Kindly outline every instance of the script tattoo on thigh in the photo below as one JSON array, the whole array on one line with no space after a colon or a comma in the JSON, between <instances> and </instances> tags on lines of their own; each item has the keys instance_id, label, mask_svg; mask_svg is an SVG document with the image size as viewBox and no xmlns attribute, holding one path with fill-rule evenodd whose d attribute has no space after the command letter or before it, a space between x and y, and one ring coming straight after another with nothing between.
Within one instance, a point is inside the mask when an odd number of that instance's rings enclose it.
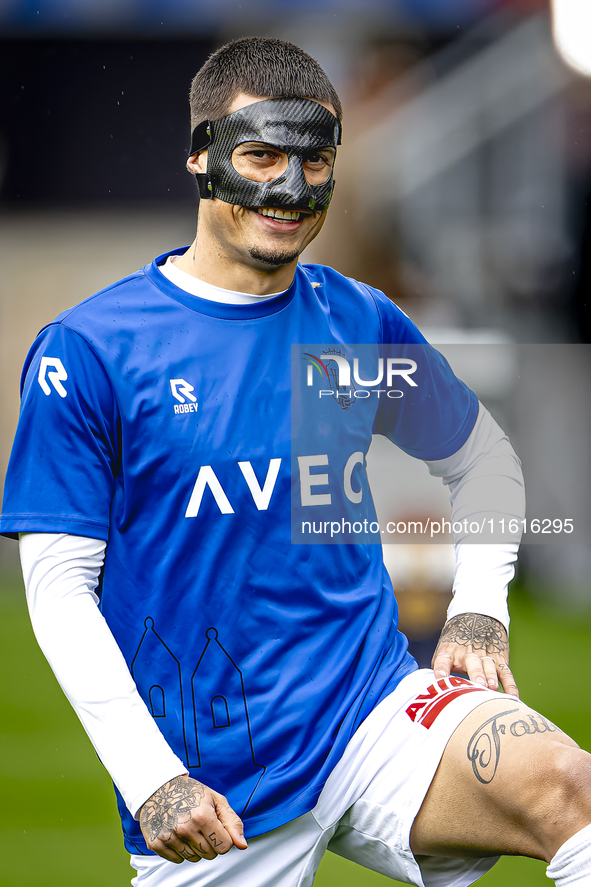
<instances>
[{"instance_id":1,"label":"script tattoo on thigh","mask_svg":"<svg viewBox=\"0 0 591 887\"><path fill-rule=\"evenodd\" d=\"M537 713L533 714L528 713L527 717L530 723L522 719L515 721L510 725L510 732L513 736L518 737L525 735L532 735L537 733L542 734L548 732L562 732L558 727Z\"/></svg>"},{"instance_id":2,"label":"script tattoo on thigh","mask_svg":"<svg viewBox=\"0 0 591 887\"><path fill-rule=\"evenodd\" d=\"M165 841L169 839L176 828L190 819L192 809L198 806L205 794L205 788L201 783L195 780L188 781L184 778L179 776L174 778L159 789L143 806L140 817L140 822L142 829L151 842L159 838Z\"/></svg>"},{"instance_id":3,"label":"script tattoo on thigh","mask_svg":"<svg viewBox=\"0 0 591 887\"><path fill-rule=\"evenodd\" d=\"M507 725L499 722L502 718L514 714L521 709L515 708L497 714L485 721L473 734L467 746L467 756L471 763L474 774L478 781L484 784L489 784L494 779L500 759L501 743L501 736L506 735ZM538 714L527 712L524 718L520 718L511 722L508 727L510 734L518 738L525 735L542 734L548 732L562 732L556 726Z\"/></svg>"},{"instance_id":4,"label":"script tattoo on thigh","mask_svg":"<svg viewBox=\"0 0 591 887\"><path fill-rule=\"evenodd\" d=\"M467 755L472 764L474 774L481 783L488 784L492 781L496 773L500 757L500 736L505 734L505 725L498 723L502 717L518 712L517 708L500 713L488 719L474 732L467 746Z\"/></svg>"},{"instance_id":5,"label":"script tattoo on thigh","mask_svg":"<svg viewBox=\"0 0 591 887\"><path fill-rule=\"evenodd\" d=\"M503 626L494 618L478 614L461 614L452 618L445 626L441 634L440 643L445 642L455 643L461 646L470 647L474 650L484 650L490 653L498 653L505 654L508 650L507 638Z\"/></svg>"}]
</instances>

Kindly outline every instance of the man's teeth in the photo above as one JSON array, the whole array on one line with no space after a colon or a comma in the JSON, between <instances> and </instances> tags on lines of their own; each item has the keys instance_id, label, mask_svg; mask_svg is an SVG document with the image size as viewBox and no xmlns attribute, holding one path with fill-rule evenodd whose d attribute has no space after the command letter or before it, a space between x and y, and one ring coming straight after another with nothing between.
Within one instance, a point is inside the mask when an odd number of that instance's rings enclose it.
<instances>
[{"instance_id":1,"label":"man's teeth","mask_svg":"<svg viewBox=\"0 0 591 887\"><path fill-rule=\"evenodd\" d=\"M259 208L258 213L270 218L282 221L299 221L301 214L299 211L293 211L268 208Z\"/></svg>"}]
</instances>

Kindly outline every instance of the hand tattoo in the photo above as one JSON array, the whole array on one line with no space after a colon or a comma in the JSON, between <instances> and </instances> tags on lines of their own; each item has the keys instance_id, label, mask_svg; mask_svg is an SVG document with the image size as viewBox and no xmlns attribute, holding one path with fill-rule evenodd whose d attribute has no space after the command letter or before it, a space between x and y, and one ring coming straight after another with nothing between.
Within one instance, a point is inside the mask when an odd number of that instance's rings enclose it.
<instances>
[{"instance_id":1,"label":"hand tattoo","mask_svg":"<svg viewBox=\"0 0 591 887\"><path fill-rule=\"evenodd\" d=\"M461 614L452 618L444 627L438 644L454 643L460 646L469 647L474 650L483 650L488 653L499 653L508 657L508 644L505 630L501 623L493 618L483 615L471 614Z\"/></svg>"},{"instance_id":2,"label":"hand tattoo","mask_svg":"<svg viewBox=\"0 0 591 887\"><path fill-rule=\"evenodd\" d=\"M217 846L221 846L222 842L217 837L214 831L209 836L209 840L210 840L213 848L216 848Z\"/></svg>"},{"instance_id":3,"label":"hand tattoo","mask_svg":"<svg viewBox=\"0 0 591 887\"><path fill-rule=\"evenodd\" d=\"M191 812L193 808L198 807L205 794L205 787L198 781L179 776L174 778L163 786L143 805L140 816L140 826L151 843L158 838L164 841L168 840L179 824L183 824L191 818Z\"/></svg>"}]
</instances>

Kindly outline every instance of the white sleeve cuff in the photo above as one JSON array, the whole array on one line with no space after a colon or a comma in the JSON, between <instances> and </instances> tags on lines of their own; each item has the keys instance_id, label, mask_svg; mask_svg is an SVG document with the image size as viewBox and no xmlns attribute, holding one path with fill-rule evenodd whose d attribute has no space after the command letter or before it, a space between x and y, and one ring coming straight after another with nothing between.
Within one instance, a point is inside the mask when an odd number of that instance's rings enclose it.
<instances>
[{"instance_id":1,"label":"white sleeve cuff","mask_svg":"<svg viewBox=\"0 0 591 887\"><path fill-rule=\"evenodd\" d=\"M31 620L37 640L61 686L81 721L99 757L121 794L128 809L136 819L142 804L160 787L174 777L189 771L168 745L139 694L124 658L107 624L97 606L96 586L104 558L105 541L69 535L33 533L20 535L20 553Z\"/></svg>"}]
</instances>

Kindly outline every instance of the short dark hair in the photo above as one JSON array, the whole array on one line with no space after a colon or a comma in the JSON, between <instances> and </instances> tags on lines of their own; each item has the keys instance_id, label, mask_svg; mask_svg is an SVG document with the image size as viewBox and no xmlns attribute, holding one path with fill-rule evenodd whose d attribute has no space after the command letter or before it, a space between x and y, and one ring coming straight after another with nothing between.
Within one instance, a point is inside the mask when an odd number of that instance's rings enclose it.
<instances>
[{"instance_id":1,"label":"short dark hair","mask_svg":"<svg viewBox=\"0 0 591 887\"><path fill-rule=\"evenodd\" d=\"M240 38L226 44L213 53L194 77L190 90L191 129L206 119L216 120L226 115L234 99L241 93L260 98L307 98L333 105L338 121L342 122L342 106L336 91L318 62L294 44L274 38Z\"/></svg>"}]
</instances>

